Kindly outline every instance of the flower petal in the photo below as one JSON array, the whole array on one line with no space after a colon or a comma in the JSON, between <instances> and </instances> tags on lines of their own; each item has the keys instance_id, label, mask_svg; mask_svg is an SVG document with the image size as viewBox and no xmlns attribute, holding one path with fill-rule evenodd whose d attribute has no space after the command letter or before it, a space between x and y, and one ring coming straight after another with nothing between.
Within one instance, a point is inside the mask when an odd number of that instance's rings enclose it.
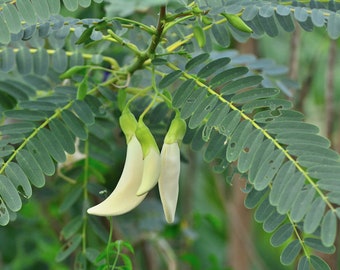
<instances>
[{"instance_id":1,"label":"flower petal","mask_svg":"<svg viewBox=\"0 0 340 270\"><path fill-rule=\"evenodd\" d=\"M125 165L120 179L116 187L112 193L104 201L97 205L88 209L87 212L90 214L100 216L111 216L120 215L128 212L140 204L143 200L147 194L147 192L141 196L136 195L138 189L141 183L143 172L143 155L141 146L136 136L132 136L127 146L127 152L126 156Z\"/></svg>"},{"instance_id":2,"label":"flower petal","mask_svg":"<svg viewBox=\"0 0 340 270\"><path fill-rule=\"evenodd\" d=\"M169 224L174 222L179 190L180 159L180 150L177 142L170 144L164 143L162 148L161 155L161 171L158 183L160 195L166 220Z\"/></svg>"},{"instance_id":3,"label":"flower petal","mask_svg":"<svg viewBox=\"0 0 340 270\"><path fill-rule=\"evenodd\" d=\"M151 190L157 183L158 179L160 175L161 159L160 154L158 149L156 150L152 148L146 157L145 156L144 162L143 175L141 183L137 192L137 196L143 195L144 194Z\"/></svg>"}]
</instances>

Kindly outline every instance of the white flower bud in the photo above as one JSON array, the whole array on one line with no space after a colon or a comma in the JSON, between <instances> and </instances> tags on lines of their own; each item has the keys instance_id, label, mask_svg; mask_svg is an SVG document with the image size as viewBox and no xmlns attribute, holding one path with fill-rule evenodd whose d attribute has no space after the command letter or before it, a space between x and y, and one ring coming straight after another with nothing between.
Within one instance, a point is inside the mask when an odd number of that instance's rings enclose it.
<instances>
[{"instance_id":1,"label":"white flower bud","mask_svg":"<svg viewBox=\"0 0 340 270\"><path fill-rule=\"evenodd\" d=\"M161 155L161 171L160 176L158 182L159 191L162 204L165 216L167 222L170 223L174 222L176 208L177 204L179 189L180 162L180 151L179 146L177 142L169 144L164 143L162 148Z\"/></svg>"}]
</instances>

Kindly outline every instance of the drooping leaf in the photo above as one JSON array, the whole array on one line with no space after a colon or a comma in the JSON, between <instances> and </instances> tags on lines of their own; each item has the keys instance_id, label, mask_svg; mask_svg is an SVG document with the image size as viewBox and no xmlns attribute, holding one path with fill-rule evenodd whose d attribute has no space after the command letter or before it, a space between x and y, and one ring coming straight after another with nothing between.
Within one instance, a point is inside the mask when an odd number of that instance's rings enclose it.
<instances>
[{"instance_id":1,"label":"drooping leaf","mask_svg":"<svg viewBox=\"0 0 340 270\"><path fill-rule=\"evenodd\" d=\"M216 96L212 95L210 95L201 102L197 107L189 121L188 126L191 128L195 128L199 126L202 122L205 117L213 110L218 100Z\"/></svg>"},{"instance_id":2,"label":"drooping leaf","mask_svg":"<svg viewBox=\"0 0 340 270\"><path fill-rule=\"evenodd\" d=\"M83 124L80 120L80 119L75 116L71 111L67 110L66 110L62 112L62 118L64 122L69 128L70 131L77 137L82 140L86 140L88 136L85 128Z\"/></svg>"},{"instance_id":3,"label":"drooping leaf","mask_svg":"<svg viewBox=\"0 0 340 270\"><path fill-rule=\"evenodd\" d=\"M38 133L38 137L41 144L45 147L48 152L57 162L62 163L66 161L66 156L63 148L59 141L56 137L55 134L50 131L46 129L41 129Z\"/></svg>"},{"instance_id":4,"label":"drooping leaf","mask_svg":"<svg viewBox=\"0 0 340 270\"><path fill-rule=\"evenodd\" d=\"M83 237L79 234L78 234L73 237L63 246L62 246L60 250L56 256L55 260L58 262L60 262L64 260L68 257L77 249L81 242L82 238Z\"/></svg>"},{"instance_id":5,"label":"drooping leaf","mask_svg":"<svg viewBox=\"0 0 340 270\"><path fill-rule=\"evenodd\" d=\"M33 158L36 160L39 165L39 166L44 173L45 174L50 176L54 174L55 172L55 165L47 151L44 145L42 145L36 138L32 138L27 144L28 149Z\"/></svg>"},{"instance_id":6,"label":"drooping leaf","mask_svg":"<svg viewBox=\"0 0 340 270\"><path fill-rule=\"evenodd\" d=\"M11 211L15 212L21 209L22 205L22 202L19 195L17 190L9 178L3 175L0 175L0 195L3 201L4 201L6 205Z\"/></svg>"},{"instance_id":7,"label":"drooping leaf","mask_svg":"<svg viewBox=\"0 0 340 270\"><path fill-rule=\"evenodd\" d=\"M281 245L289 239L292 235L294 230L292 225L289 223L285 223L271 236L270 241L271 245L275 247L281 246Z\"/></svg>"},{"instance_id":8,"label":"drooping leaf","mask_svg":"<svg viewBox=\"0 0 340 270\"><path fill-rule=\"evenodd\" d=\"M332 246L335 240L337 231L337 221L335 213L331 210L328 210L324 217L323 218L321 225L321 238L323 245L325 245L327 247Z\"/></svg>"},{"instance_id":9,"label":"drooping leaf","mask_svg":"<svg viewBox=\"0 0 340 270\"><path fill-rule=\"evenodd\" d=\"M33 185L39 188L45 185L45 178L40 167L38 163L31 153L28 151L24 149L22 149L17 153L16 157L17 161L21 168L25 173L28 178Z\"/></svg>"},{"instance_id":10,"label":"drooping leaf","mask_svg":"<svg viewBox=\"0 0 340 270\"><path fill-rule=\"evenodd\" d=\"M280 259L281 263L285 265L289 265L293 263L293 262L296 258L300 252L302 247L299 241L300 240L295 240L288 244L288 245L283 251L280 257Z\"/></svg>"},{"instance_id":11,"label":"drooping leaf","mask_svg":"<svg viewBox=\"0 0 340 270\"><path fill-rule=\"evenodd\" d=\"M313 202L308 213L307 213L305 218L304 221L303 228L304 232L309 233L313 233L317 228L319 226L323 216L326 205L324 201L321 197L317 197Z\"/></svg>"},{"instance_id":12,"label":"drooping leaf","mask_svg":"<svg viewBox=\"0 0 340 270\"><path fill-rule=\"evenodd\" d=\"M26 175L19 165L13 162L11 162L6 166L5 171L6 175L12 182L17 190L22 190L26 198L30 198L32 194L32 189L28 179Z\"/></svg>"}]
</instances>

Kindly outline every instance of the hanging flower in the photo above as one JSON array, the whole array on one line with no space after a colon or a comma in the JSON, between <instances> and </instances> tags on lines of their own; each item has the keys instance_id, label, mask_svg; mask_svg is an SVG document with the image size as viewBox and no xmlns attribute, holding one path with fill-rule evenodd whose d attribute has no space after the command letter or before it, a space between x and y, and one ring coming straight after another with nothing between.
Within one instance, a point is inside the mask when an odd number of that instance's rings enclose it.
<instances>
[{"instance_id":1,"label":"hanging flower","mask_svg":"<svg viewBox=\"0 0 340 270\"><path fill-rule=\"evenodd\" d=\"M144 167L142 179L141 183L136 194L139 196L144 194L151 190L157 183L160 173L160 164L161 160L160 157L160 153L156 142L151 132L141 119L140 119L137 126L136 135L142 146L143 153Z\"/></svg>"},{"instance_id":2,"label":"hanging flower","mask_svg":"<svg viewBox=\"0 0 340 270\"><path fill-rule=\"evenodd\" d=\"M144 166L142 147L135 134L137 126L137 121L131 112L127 109L125 109L120 118L120 125L126 137L127 145L127 153L124 168L120 179L115 189L104 201L97 205L86 210L89 214L101 216L113 216L123 214L129 212L141 203L148 193L138 196L136 194L138 189L141 184Z\"/></svg>"},{"instance_id":3,"label":"hanging flower","mask_svg":"<svg viewBox=\"0 0 340 270\"><path fill-rule=\"evenodd\" d=\"M165 138L161 153L161 171L160 176L158 180L158 184L160 196L166 221L169 223L173 223L174 221L178 198L179 190L180 161L180 149L179 147L183 138L185 134L186 128L186 124L184 120L177 116L173 120L171 124L168 132Z\"/></svg>"}]
</instances>

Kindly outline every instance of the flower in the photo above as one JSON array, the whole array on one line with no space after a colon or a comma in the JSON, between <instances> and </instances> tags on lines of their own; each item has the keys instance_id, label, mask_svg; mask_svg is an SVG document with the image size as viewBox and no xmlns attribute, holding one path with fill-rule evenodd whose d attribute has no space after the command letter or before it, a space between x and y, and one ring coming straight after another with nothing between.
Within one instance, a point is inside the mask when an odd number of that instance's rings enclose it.
<instances>
[{"instance_id":1,"label":"flower","mask_svg":"<svg viewBox=\"0 0 340 270\"><path fill-rule=\"evenodd\" d=\"M161 171L160 176L158 180L158 184L160 196L166 221L169 223L173 223L174 221L178 198L179 190L180 161L180 151L179 146L185 134L186 128L186 122L177 115L172 121L168 132L165 138L161 153Z\"/></svg>"},{"instance_id":2,"label":"flower","mask_svg":"<svg viewBox=\"0 0 340 270\"><path fill-rule=\"evenodd\" d=\"M174 118L165 137L163 146L160 154L156 143L150 131L142 121L137 122L132 113L126 109L123 113L120 119L120 125L126 137L127 143L127 153L124 168L120 179L114 191L102 202L95 206L88 209L87 213L100 216L111 216L123 214L138 206L145 198L149 190L153 188L158 182L160 195L162 203L166 221L170 223L174 222L175 212L177 204L179 189L180 159L180 151L179 146L184 136L186 128L185 121L178 116Z\"/></svg>"},{"instance_id":3,"label":"flower","mask_svg":"<svg viewBox=\"0 0 340 270\"><path fill-rule=\"evenodd\" d=\"M127 151L125 163L123 171L120 179L116 187L112 193L102 202L95 206L88 209L87 212L90 214L100 216L111 216L120 215L126 213L130 211L140 204L144 199L146 197L147 193L140 196L136 195L138 189L141 183L143 171L143 155L142 148L136 136L132 136L130 141L127 146Z\"/></svg>"},{"instance_id":4,"label":"flower","mask_svg":"<svg viewBox=\"0 0 340 270\"><path fill-rule=\"evenodd\" d=\"M160 164L161 160L160 157L160 153L156 142L151 132L141 119L140 119L137 126L136 135L142 146L143 154L144 165L144 169L141 184L138 189L137 195L142 195L146 193L152 189L157 183L160 173Z\"/></svg>"},{"instance_id":5,"label":"flower","mask_svg":"<svg viewBox=\"0 0 340 270\"><path fill-rule=\"evenodd\" d=\"M95 206L88 209L87 211L89 214L101 216L111 216L123 214L129 212L141 203L147 195L147 192L141 196L136 195L138 189L141 184L144 166L142 146L136 136L137 122L133 114L127 109L125 109L120 118L120 125L125 135L127 143L127 151L125 163L123 171L119 181L113 192L102 202Z\"/></svg>"}]
</instances>

